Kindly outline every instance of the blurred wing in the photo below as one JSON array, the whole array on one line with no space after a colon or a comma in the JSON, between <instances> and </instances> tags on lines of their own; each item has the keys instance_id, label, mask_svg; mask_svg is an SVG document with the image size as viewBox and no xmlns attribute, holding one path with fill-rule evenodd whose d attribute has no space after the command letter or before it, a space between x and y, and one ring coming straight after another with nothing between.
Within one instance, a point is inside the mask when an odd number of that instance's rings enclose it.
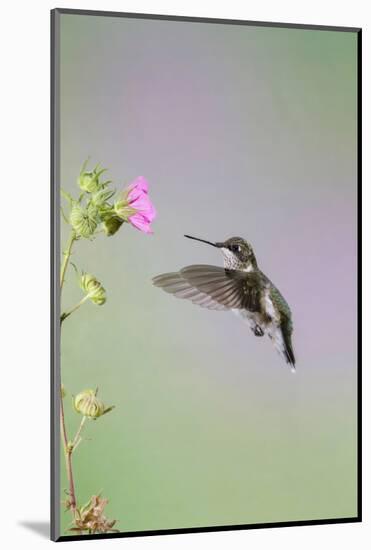
<instances>
[{"instance_id":1,"label":"blurred wing","mask_svg":"<svg viewBox=\"0 0 371 550\"><path fill-rule=\"evenodd\" d=\"M187 299L200 306L213 310L226 310L228 308L213 299L207 294L200 291L189 283L178 273L167 273L153 278L153 284L158 287L161 288L166 292L173 295L178 298Z\"/></svg>"},{"instance_id":2,"label":"blurred wing","mask_svg":"<svg viewBox=\"0 0 371 550\"><path fill-rule=\"evenodd\" d=\"M220 310L245 308L256 312L260 306L260 293L259 280L255 273L248 273L240 271L229 270L219 267L207 265L193 265L181 269L179 273L170 273L158 276L153 279L154 285L177 297L187 299L203 307Z\"/></svg>"}]
</instances>

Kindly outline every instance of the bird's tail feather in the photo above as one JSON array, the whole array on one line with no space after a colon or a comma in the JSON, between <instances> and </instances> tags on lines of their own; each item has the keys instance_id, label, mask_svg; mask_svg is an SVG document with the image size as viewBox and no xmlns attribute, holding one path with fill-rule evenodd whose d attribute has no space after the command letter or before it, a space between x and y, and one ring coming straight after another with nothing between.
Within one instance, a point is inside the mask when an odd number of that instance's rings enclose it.
<instances>
[{"instance_id":1,"label":"bird's tail feather","mask_svg":"<svg viewBox=\"0 0 371 550\"><path fill-rule=\"evenodd\" d=\"M295 363L296 363L292 345L291 340L291 336L284 326L280 326L268 331L269 336L272 340L276 349L281 356L285 359L286 363L290 366L292 371L295 372Z\"/></svg>"},{"instance_id":2,"label":"bird's tail feather","mask_svg":"<svg viewBox=\"0 0 371 550\"><path fill-rule=\"evenodd\" d=\"M282 332L284 346L284 350L285 358L287 362L291 367L294 372L295 370L295 364L296 362L292 344L291 337L287 330L283 329Z\"/></svg>"}]
</instances>

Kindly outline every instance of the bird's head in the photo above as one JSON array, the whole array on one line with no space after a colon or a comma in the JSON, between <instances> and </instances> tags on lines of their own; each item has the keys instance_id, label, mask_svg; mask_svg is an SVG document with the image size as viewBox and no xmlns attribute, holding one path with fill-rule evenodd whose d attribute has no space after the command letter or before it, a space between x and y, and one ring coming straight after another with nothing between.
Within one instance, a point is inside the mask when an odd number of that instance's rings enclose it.
<instances>
[{"instance_id":1,"label":"bird's head","mask_svg":"<svg viewBox=\"0 0 371 550\"><path fill-rule=\"evenodd\" d=\"M232 237L222 242L212 242L187 235L185 237L205 243L220 249L223 255L224 261L224 268L229 269L252 271L257 268L257 262L251 245L245 240L240 237Z\"/></svg>"}]
</instances>

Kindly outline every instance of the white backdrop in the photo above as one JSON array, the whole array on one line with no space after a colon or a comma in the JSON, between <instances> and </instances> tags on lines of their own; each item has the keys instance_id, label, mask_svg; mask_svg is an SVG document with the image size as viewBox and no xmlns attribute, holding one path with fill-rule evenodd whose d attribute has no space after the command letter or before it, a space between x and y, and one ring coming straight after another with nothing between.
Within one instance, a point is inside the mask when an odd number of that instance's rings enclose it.
<instances>
[{"instance_id":1,"label":"white backdrop","mask_svg":"<svg viewBox=\"0 0 371 550\"><path fill-rule=\"evenodd\" d=\"M1 314L1 368L0 411L1 433L1 511L2 545L6 548L26 547L31 549L53 544L48 539L49 499L49 86L49 10L55 7L141 12L329 25L359 26L363 28L364 162L364 182L370 181L370 103L366 100L371 97L370 64L371 42L369 28L371 21L366 1L296 0L227 1L219 2L208 0L167 1L147 0L96 0L54 3L48 0L33 2L19 0L2 7L1 51L1 133L2 137L1 190ZM364 524L275 529L124 539L69 543L71 549L78 544L122 546L126 548L179 549L186 548L223 547L264 549L272 547L290 549L303 548L368 548L367 537L371 538L370 515L370 428L370 401L367 397L371 387L369 370L371 325L366 313L364 321L364 369L363 376L364 398ZM371 218L365 214L371 206L369 185L364 185L364 281L370 281L370 251L367 236L371 234ZM367 285L364 291L364 310L370 302L370 291Z\"/></svg>"}]
</instances>

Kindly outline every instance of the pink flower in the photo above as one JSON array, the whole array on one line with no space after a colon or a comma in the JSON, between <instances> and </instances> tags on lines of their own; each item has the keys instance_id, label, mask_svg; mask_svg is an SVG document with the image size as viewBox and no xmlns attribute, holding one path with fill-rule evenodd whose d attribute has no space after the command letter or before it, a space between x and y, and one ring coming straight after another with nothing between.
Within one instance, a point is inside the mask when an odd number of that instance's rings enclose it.
<instances>
[{"instance_id":1,"label":"pink flower","mask_svg":"<svg viewBox=\"0 0 371 550\"><path fill-rule=\"evenodd\" d=\"M119 216L126 221L130 222L133 226L147 234L153 233L150 225L156 216L156 211L148 195L148 182L144 177L140 176L135 179L124 192L123 196L123 200L116 204L116 211Z\"/></svg>"}]
</instances>

